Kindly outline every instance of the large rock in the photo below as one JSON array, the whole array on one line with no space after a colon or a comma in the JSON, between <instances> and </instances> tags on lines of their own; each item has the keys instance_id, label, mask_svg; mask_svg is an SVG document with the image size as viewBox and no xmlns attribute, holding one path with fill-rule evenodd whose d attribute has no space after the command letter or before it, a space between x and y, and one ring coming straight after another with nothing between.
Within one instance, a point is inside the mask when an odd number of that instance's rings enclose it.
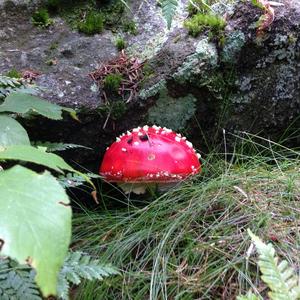
<instances>
[{"instance_id":1,"label":"large rock","mask_svg":"<svg viewBox=\"0 0 300 300\"><path fill-rule=\"evenodd\" d=\"M90 37L80 34L73 30L60 18L56 18L54 25L46 29L34 28L30 22L30 15L3 11L1 17L8 21L0 24L0 33L3 37L0 47L0 73L4 73L12 68L20 70L32 69L41 73L36 83L43 88L42 96L56 103L78 109L81 123L68 119L62 122L52 122L45 120L35 122L33 127L28 127L33 139L78 143L91 147L94 151L74 153L74 160L95 170L98 164L96 162L116 136L133 127L147 123L155 123L162 126L168 126L185 133L196 145L202 149L221 140L222 127L231 132L246 131L276 139L299 127L300 95L300 65L299 50L300 46L299 33L300 11L299 0L286 1L283 6L275 9L275 19L259 41L254 24L262 14L262 10L252 5L250 1L237 3L234 7L215 5L214 8L225 15L227 22L222 42L217 38L209 38L206 31L196 39L189 36L182 26L182 20L185 16L184 10L175 20L171 31L167 31L165 23L160 14L160 9L154 0L141 3L137 1L132 4L132 15L138 24L138 36L126 36L129 44L128 52L133 56L147 60L147 66L151 71L137 98L126 104L126 110L116 118L109 118L88 74L100 64L107 62L118 55L114 45L115 35L109 31ZM57 60L57 65L48 66L49 60Z\"/></svg>"},{"instance_id":2,"label":"large rock","mask_svg":"<svg viewBox=\"0 0 300 300\"><path fill-rule=\"evenodd\" d=\"M227 24L222 45L218 39L210 39L204 35L194 39L187 37L183 29L180 34L181 38L176 40L169 38L152 62L153 67L161 75L155 84L142 92L142 96L152 96L161 94L160 89L163 82L162 96L166 94L164 88L168 89L169 96L180 97L178 100L187 95L193 95L196 99L196 111L197 123L193 121L187 122L185 128L190 128L196 143L199 142L199 147L204 139L210 143L215 143L223 128L234 133L246 131L279 141L289 137L290 146L300 145L296 138L300 123L299 115L300 111L300 30L300 1L285 1L283 6L275 7L275 20L265 31L262 35L258 36L255 23L263 13L261 9L253 6L250 2L239 2L226 13ZM191 112L190 117L195 116L191 109L187 114ZM177 119L180 115L174 116L174 125Z\"/></svg>"}]
</instances>

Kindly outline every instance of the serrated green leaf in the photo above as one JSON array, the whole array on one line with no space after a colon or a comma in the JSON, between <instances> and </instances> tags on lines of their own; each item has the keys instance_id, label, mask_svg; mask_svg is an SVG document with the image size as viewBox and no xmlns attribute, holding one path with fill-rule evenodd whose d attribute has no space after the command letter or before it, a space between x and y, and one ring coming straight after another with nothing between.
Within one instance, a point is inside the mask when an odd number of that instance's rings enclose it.
<instances>
[{"instance_id":1,"label":"serrated green leaf","mask_svg":"<svg viewBox=\"0 0 300 300\"><path fill-rule=\"evenodd\" d=\"M120 274L117 270L110 265L105 265L101 264L98 260L94 260L88 255L84 254L80 252L69 252L62 269L61 269L59 277L60 279L59 293L58 294L59 298L68 299L65 295L66 295L66 289L69 287L65 284L69 282L75 284L79 284L82 279L93 280L101 280L105 277Z\"/></svg>"},{"instance_id":2,"label":"serrated green leaf","mask_svg":"<svg viewBox=\"0 0 300 300\"><path fill-rule=\"evenodd\" d=\"M70 108L65 108L55 104L49 102L39 98L39 97L23 93L11 92L5 99L2 105L0 105L0 112L10 112L22 114L31 113L37 113L46 117L50 119L57 120L62 119L62 111L65 110L69 112L72 116L76 115L75 111Z\"/></svg>"},{"instance_id":3,"label":"serrated green leaf","mask_svg":"<svg viewBox=\"0 0 300 300\"><path fill-rule=\"evenodd\" d=\"M21 125L21 124L12 118L8 116L4 115L0 115L0 147L4 147L14 145L30 145L30 143L28 135L26 131Z\"/></svg>"},{"instance_id":4,"label":"serrated green leaf","mask_svg":"<svg viewBox=\"0 0 300 300\"><path fill-rule=\"evenodd\" d=\"M48 152L52 152L61 151L78 148L82 148L90 150L92 150L92 148L81 145L69 143L61 143L43 142L38 141L33 143L34 146L44 147L46 148Z\"/></svg>"},{"instance_id":5,"label":"serrated green leaf","mask_svg":"<svg viewBox=\"0 0 300 300\"><path fill-rule=\"evenodd\" d=\"M69 290L70 286L68 281L60 272L58 279L57 294L59 298L60 299L64 300L68 300L69 298Z\"/></svg>"},{"instance_id":6,"label":"serrated green leaf","mask_svg":"<svg viewBox=\"0 0 300 300\"><path fill-rule=\"evenodd\" d=\"M28 263L35 269L37 274L35 279L44 296L52 295L56 294L57 277L66 256L71 236L71 209L69 206L69 199L64 190L53 176L48 172L39 174L18 165L8 170L0 172L0 238L3 242L0 254L8 256L22 264Z\"/></svg>"},{"instance_id":7,"label":"serrated green leaf","mask_svg":"<svg viewBox=\"0 0 300 300\"><path fill-rule=\"evenodd\" d=\"M12 146L5 148L0 149L0 160L18 160L30 162L45 166L54 170L63 174L62 170L66 170L76 172L73 168L69 165L59 156L55 154L46 152L31 146L21 145L16 146Z\"/></svg>"},{"instance_id":8,"label":"serrated green leaf","mask_svg":"<svg viewBox=\"0 0 300 300\"><path fill-rule=\"evenodd\" d=\"M162 13L164 17L167 22L167 26L169 30L171 27L172 21L175 15L177 8L178 4L178 0L162 0L161 3L162 9Z\"/></svg>"},{"instance_id":9,"label":"serrated green leaf","mask_svg":"<svg viewBox=\"0 0 300 300\"><path fill-rule=\"evenodd\" d=\"M31 268L26 265L20 265L16 262L12 260L7 257L0 257L0 299L17 300L42 300L40 293L36 284L34 280L36 273Z\"/></svg>"},{"instance_id":10,"label":"serrated green leaf","mask_svg":"<svg viewBox=\"0 0 300 300\"><path fill-rule=\"evenodd\" d=\"M261 279L266 283L271 290L268 294L272 300L282 300L286 299L293 300L299 299L300 295L300 288L298 284L298 278L295 274L293 269L289 266L288 262L284 260L279 263L279 259L276 255L275 250L271 244L265 244L260 238L255 235L248 228L248 233L256 247L259 254L259 259L258 264L262 273Z\"/></svg>"}]
</instances>

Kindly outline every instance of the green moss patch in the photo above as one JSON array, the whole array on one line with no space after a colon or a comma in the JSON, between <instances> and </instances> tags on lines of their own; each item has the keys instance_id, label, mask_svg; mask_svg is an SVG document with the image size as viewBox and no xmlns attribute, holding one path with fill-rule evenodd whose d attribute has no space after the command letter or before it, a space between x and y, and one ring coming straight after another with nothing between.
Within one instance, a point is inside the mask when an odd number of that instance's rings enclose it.
<instances>
[{"instance_id":1,"label":"green moss patch","mask_svg":"<svg viewBox=\"0 0 300 300\"><path fill-rule=\"evenodd\" d=\"M122 80L122 75L120 74L110 74L106 76L104 80L104 89L109 92L118 92L118 90L121 84Z\"/></svg>"},{"instance_id":2,"label":"green moss patch","mask_svg":"<svg viewBox=\"0 0 300 300\"><path fill-rule=\"evenodd\" d=\"M207 29L211 31L213 34L218 35L221 30L222 32L225 27L226 23L224 19L218 15L198 13L192 17L186 21L185 21L184 25L188 30L189 34L193 36L193 37L197 37L200 33Z\"/></svg>"}]
</instances>

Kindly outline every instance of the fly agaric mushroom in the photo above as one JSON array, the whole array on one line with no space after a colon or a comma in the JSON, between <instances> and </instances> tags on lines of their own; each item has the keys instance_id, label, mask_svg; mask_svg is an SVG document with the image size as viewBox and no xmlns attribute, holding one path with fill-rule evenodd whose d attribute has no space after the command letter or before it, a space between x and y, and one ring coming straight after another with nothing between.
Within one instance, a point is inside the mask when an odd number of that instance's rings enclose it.
<instances>
[{"instance_id":1,"label":"fly agaric mushroom","mask_svg":"<svg viewBox=\"0 0 300 300\"><path fill-rule=\"evenodd\" d=\"M201 169L199 160L200 156L194 149L192 144L179 134L174 132L170 129L154 126L151 127L147 126L135 128L117 137L115 142L107 149L99 171L105 180L109 182L117 182L126 193L133 192L138 194L145 193L147 186L157 184L162 187L171 183L176 183L192 175L199 173Z\"/></svg>"}]
</instances>

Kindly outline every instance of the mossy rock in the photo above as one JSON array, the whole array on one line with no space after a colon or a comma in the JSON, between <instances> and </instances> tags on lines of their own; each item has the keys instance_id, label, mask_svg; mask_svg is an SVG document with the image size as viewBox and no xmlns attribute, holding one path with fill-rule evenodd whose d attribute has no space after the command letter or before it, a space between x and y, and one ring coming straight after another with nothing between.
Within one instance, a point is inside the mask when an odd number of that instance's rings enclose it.
<instances>
[{"instance_id":1,"label":"mossy rock","mask_svg":"<svg viewBox=\"0 0 300 300\"><path fill-rule=\"evenodd\" d=\"M196 98L190 94L186 96L178 98L174 98L168 95L167 90L165 89L160 92L160 96L155 105L149 109L148 114L148 120L150 123L169 128L173 130L181 130L185 128L188 122L196 112Z\"/></svg>"}]
</instances>

